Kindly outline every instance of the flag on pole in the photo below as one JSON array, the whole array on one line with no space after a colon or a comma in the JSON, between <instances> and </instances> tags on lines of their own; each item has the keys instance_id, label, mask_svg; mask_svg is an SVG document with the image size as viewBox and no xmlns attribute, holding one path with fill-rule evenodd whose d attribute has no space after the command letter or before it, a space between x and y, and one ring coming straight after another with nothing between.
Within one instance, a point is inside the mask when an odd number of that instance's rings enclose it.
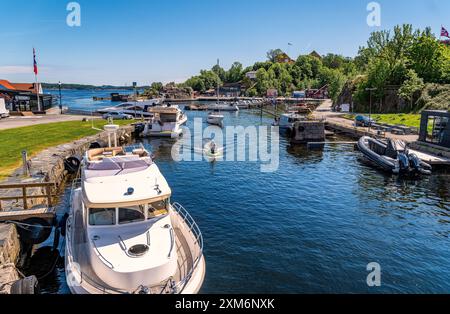
<instances>
[{"instance_id":1,"label":"flag on pole","mask_svg":"<svg viewBox=\"0 0 450 314\"><path fill-rule=\"evenodd\" d=\"M36 59L36 53L34 47L33 50L33 66L35 75L39 74L38 73L38 69Z\"/></svg>"},{"instance_id":2,"label":"flag on pole","mask_svg":"<svg viewBox=\"0 0 450 314\"><path fill-rule=\"evenodd\" d=\"M441 37L445 37L450 38L450 35L448 31L442 26L441 29Z\"/></svg>"}]
</instances>

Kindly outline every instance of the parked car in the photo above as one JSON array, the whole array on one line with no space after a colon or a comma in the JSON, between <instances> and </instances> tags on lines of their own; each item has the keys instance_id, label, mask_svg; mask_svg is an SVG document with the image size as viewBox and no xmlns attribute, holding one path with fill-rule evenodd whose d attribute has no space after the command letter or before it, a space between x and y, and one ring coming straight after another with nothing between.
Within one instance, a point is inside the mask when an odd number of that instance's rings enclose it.
<instances>
[{"instance_id":1,"label":"parked car","mask_svg":"<svg viewBox=\"0 0 450 314\"><path fill-rule=\"evenodd\" d=\"M359 115L355 117L355 122L356 126L362 126L367 127L372 125L376 122L373 119L362 115Z\"/></svg>"},{"instance_id":2,"label":"parked car","mask_svg":"<svg viewBox=\"0 0 450 314\"><path fill-rule=\"evenodd\" d=\"M104 120L105 119L114 118L112 119L125 120L129 120L133 118L133 116L129 114L126 114L122 112L118 111L112 111L103 115Z\"/></svg>"}]
</instances>

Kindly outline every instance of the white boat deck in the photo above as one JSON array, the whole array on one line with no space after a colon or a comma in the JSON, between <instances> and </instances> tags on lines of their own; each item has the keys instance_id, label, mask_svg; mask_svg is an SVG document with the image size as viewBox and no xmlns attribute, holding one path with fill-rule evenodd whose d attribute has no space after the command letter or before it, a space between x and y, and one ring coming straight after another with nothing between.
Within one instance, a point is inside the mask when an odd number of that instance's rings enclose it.
<instances>
[{"instance_id":1,"label":"white boat deck","mask_svg":"<svg viewBox=\"0 0 450 314\"><path fill-rule=\"evenodd\" d=\"M417 150L409 149L410 153L412 153L416 154L418 158L427 163L431 165L450 165L450 159L445 157L442 157L427 153L418 151Z\"/></svg>"},{"instance_id":2,"label":"white boat deck","mask_svg":"<svg viewBox=\"0 0 450 314\"><path fill-rule=\"evenodd\" d=\"M75 218L74 227L73 252L74 262L79 264L82 275L82 280L81 285L91 293L98 294L113 294L122 292L124 291L118 291L104 282L101 278L99 278L93 270L90 264L89 259L85 252L89 251L86 234L82 224L81 212L77 212L77 216ZM184 278L186 277L193 266L194 261L186 239L180 229L174 226L175 236L176 234L175 241L178 258L177 263L178 264L177 271L171 279L176 283L180 282ZM150 288L150 293L157 294L164 294L171 293L170 288L166 281L161 283L162 284ZM129 293L137 292L139 291L126 291Z\"/></svg>"}]
</instances>

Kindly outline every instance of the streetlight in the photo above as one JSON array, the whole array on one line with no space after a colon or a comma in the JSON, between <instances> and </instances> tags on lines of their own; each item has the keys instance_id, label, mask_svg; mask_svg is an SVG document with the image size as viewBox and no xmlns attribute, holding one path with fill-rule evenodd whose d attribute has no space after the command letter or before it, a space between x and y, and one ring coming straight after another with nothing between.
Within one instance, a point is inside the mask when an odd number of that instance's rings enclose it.
<instances>
[{"instance_id":1,"label":"streetlight","mask_svg":"<svg viewBox=\"0 0 450 314\"><path fill-rule=\"evenodd\" d=\"M372 92L377 90L377 88L366 88L365 90L370 92L370 96L369 113L369 118L368 129L369 133L371 129L371 114L372 108L371 110L372 106Z\"/></svg>"},{"instance_id":2,"label":"streetlight","mask_svg":"<svg viewBox=\"0 0 450 314\"><path fill-rule=\"evenodd\" d=\"M59 107L61 114L63 114L62 99L62 95L61 90L62 84L60 80L58 84L59 88Z\"/></svg>"}]
</instances>

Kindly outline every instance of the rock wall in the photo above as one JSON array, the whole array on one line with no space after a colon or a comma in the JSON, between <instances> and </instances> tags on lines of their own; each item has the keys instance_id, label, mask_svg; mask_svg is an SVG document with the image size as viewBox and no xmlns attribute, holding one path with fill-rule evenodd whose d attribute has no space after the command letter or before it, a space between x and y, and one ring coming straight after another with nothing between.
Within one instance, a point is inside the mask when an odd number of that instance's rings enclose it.
<instances>
[{"instance_id":1,"label":"rock wall","mask_svg":"<svg viewBox=\"0 0 450 314\"><path fill-rule=\"evenodd\" d=\"M12 283L19 279L19 276L14 265L15 265L19 257L20 251L20 245L15 225L9 224L0 224L0 294L7 294L10 292L11 284Z\"/></svg>"}]
</instances>

